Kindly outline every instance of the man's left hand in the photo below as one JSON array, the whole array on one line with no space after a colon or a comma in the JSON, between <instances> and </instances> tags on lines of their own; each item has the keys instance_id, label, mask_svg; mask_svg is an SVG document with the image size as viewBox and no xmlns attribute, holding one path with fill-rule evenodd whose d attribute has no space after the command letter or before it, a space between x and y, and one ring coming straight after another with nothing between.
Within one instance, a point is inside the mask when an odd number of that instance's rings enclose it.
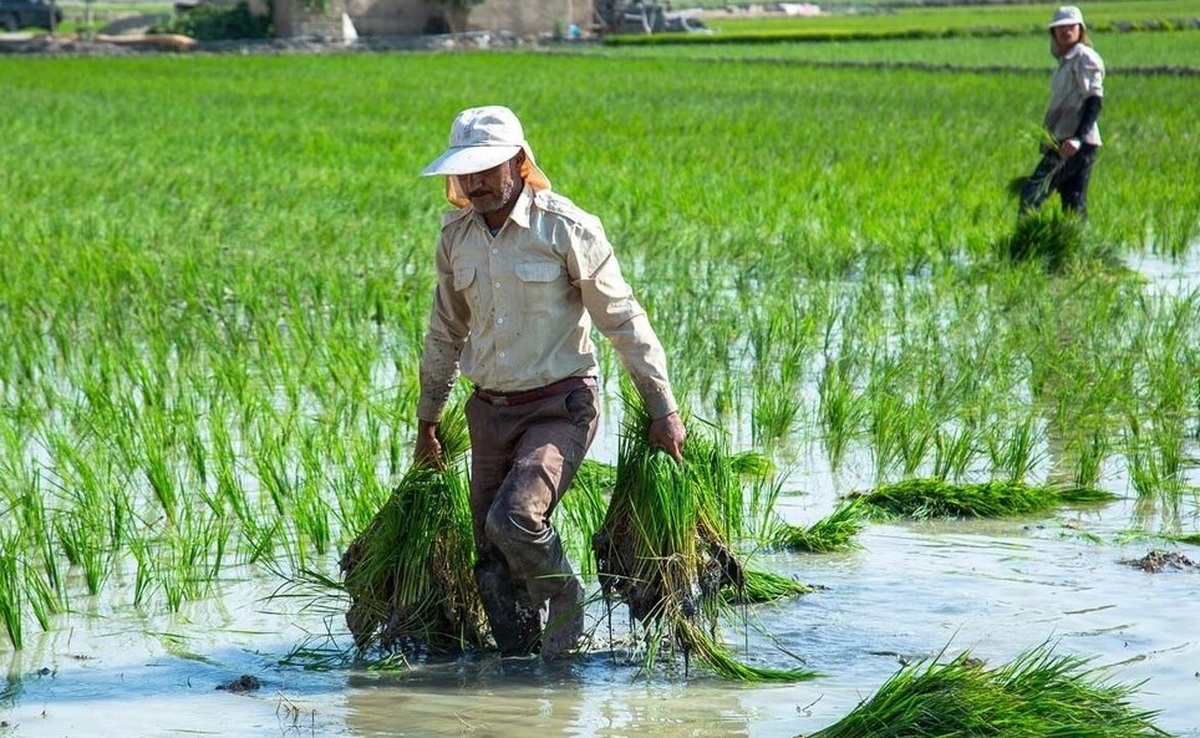
<instances>
[{"instance_id":1,"label":"man's left hand","mask_svg":"<svg viewBox=\"0 0 1200 738\"><path fill-rule=\"evenodd\" d=\"M1068 138L1061 142L1058 151L1062 158L1069 158L1079 151L1082 145L1081 139L1076 138Z\"/></svg>"},{"instance_id":2,"label":"man's left hand","mask_svg":"<svg viewBox=\"0 0 1200 738\"><path fill-rule=\"evenodd\" d=\"M682 449L686 434L684 426L677 412L673 412L668 415L652 421L649 431L648 443L652 447L661 448L677 461L682 461Z\"/></svg>"}]
</instances>

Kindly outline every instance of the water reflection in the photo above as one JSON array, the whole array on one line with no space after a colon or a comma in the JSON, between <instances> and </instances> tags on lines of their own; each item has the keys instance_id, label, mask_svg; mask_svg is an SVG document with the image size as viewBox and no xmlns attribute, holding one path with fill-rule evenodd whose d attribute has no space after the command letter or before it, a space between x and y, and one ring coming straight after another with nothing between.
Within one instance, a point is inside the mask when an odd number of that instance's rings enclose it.
<instances>
[{"instance_id":1,"label":"water reflection","mask_svg":"<svg viewBox=\"0 0 1200 738\"><path fill-rule=\"evenodd\" d=\"M603 652L572 660L548 662L537 659L470 658L447 664L422 666L413 672L354 676L350 681L346 717L350 734L365 736L472 735L522 738L545 735L607 737L645 735L678 737L721 736L749 736L752 713L740 702L741 688L701 688L703 699L696 699L696 689L685 683L641 682L631 679L633 669L613 664Z\"/></svg>"}]
</instances>

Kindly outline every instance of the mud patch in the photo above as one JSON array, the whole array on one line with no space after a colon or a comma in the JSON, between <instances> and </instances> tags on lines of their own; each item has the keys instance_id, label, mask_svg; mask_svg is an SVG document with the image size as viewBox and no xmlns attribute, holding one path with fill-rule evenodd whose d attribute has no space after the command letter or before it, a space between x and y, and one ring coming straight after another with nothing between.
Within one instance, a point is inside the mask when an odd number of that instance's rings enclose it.
<instances>
[{"instance_id":1,"label":"mud patch","mask_svg":"<svg viewBox=\"0 0 1200 738\"><path fill-rule=\"evenodd\" d=\"M228 691L232 693L244 693L259 690L262 685L261 680L251 675L245 674L237 678L221 684L217 685L216 689L221 690Z\"/></svg>"},{"instance_id":2,"label":"mud patch","mask_svg":"<svg viewBox=\"0 0 1200 738\"><path fill-rule=\"evenodd\" d=\"M1196 564L1185 556L1177 552L1170 552L1158 550L1152 550L1140 559L1126 559L1118 562L1151 573L1159 573L1169 569L1176 570L1196 568Z\"/></svg>"}]
</instances>

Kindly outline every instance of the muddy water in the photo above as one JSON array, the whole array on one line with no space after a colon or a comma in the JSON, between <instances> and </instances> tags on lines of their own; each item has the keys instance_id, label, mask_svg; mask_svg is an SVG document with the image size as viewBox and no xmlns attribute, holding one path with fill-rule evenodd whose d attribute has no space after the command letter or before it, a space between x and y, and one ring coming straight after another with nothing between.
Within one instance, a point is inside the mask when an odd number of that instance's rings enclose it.
<instances>
[{"instance_id":1,"label":"muddy water","mask_svg":"<svg viewBox=\"0 0 1200 738\"><path fill-rule=\"evenodd\" d=\"M940 652L968 651L996 663L1049 640L1059 651L1092 658L1119 682L1145 682L1133 700L1139 707L1160 711L1159 726L1182 738L1200 738L1200 569L1150 573L1122 564L1155 548L1174 549L1200 563L1200 547L1172 546L1128 531L1199 530L1200 502L1194 493L1152 505L1134 503L1129 482L1116 464L1105 472L1103 487L1127 498L1099 509L1061 510L1032 520L872 525L857 538L861 548L837 555L811 556L779 553L757 559L759 565L826 588L784 604L747 610L745 616L824 676L812 681L784 686L738 686L696 673L647 679L603 649L565 663L478 657L384 673L351 668L316 670L280 664L300 643L318 644L337 616L302 607L308 600L268 600L278 581L236 572L211 599L188 605L177 617L151 616L128 607L131 586L112 586L104 601L74 600L73 611L46 634L32 628L23 651L0 650L7 678L0 696L0 737L5 736L360 736L793 736L809 733L840 718L905 663ZM832 510L836 490L871 486L801 457L778 511L791 523L810 523ZM1200 284L1200 272L1145 258L1133 264L1162 289L1186 295ZM748 660L780 666L795 666L752 628L730 626L726 632ZM261 680L261 688L243 694L217 688L247 673ZM615 430L593 450L605 462L615 458ZM608 632L601 612L591 613L598 634Z\"/></svg>"},{"instance_id":2,"label":"muddy water","mask_svg":"<svg viewBox=\"0 0 1200 738\"><path fill-rule=\"evenodd\" d=\"M479 735L484 736L794 736L818 729L842 716L905 662L944 650L953 653L966 649L985 659L1002 660L1049 639L1062 651L1093 657L1123 683L1146 680L1136 704L1161 711L1160 725L1177 736L1200 736L1200 617L1195 613L1200 573L1186 570L1150 574L1119 562L1146 554L1150 541L1119 542L1141 509L1122 501L1098 510L1063 510L1037 519L997 522L873 525L860 536L860 549L832 556L773 554L759 564L828 588L782 605L748 610L746 615L825 676L810 682L783 686L737 686L699 674L639 680L636 669L602 651L565 663L481 657L385 673L343 668L321 671L279 665L285 655L309 635L326 632L324 616L286 600L265 601L275 583L250 580L223 588L219 596L171 618L148 618L130 609L78 603L61 630L33 634L25 651L5 654L9 676L0 703L0 736L336 735L361 736ZM731 627L726 632L752 661L794 666L752 629ZM779 509L796 523L823 516L830 499L812 492L784 500ZM247 673L261 679L261 689L240 695L216 687ZM1184 530L1197 530L1196 498L1185 498L1176 509ZM1179 551L1200 561L1200 548L1184 546ZM113 601L128 599L117 587Z\"/></svg>"}]
</instances>

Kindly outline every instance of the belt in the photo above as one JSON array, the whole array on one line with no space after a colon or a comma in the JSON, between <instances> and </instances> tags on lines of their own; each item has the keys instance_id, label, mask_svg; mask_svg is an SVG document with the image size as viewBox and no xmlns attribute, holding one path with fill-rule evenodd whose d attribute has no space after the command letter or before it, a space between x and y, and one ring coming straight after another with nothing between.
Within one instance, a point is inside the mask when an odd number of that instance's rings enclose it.
<instances>
[{"instance_id":1,"label":"belt","mask_svg":"<svg viewBox=\"0 0 1200 738\"><path fill-rule=\"evenodd\" d=\"M596 378L589 376L585 377L569 377L542 387L529 390L514 392L503 392L476 387L474 391L474 395L485 402L495 406L511 406L527 404L548 397L565 394L579 389L598 386Z\"/></svg>"}]
</instances>

